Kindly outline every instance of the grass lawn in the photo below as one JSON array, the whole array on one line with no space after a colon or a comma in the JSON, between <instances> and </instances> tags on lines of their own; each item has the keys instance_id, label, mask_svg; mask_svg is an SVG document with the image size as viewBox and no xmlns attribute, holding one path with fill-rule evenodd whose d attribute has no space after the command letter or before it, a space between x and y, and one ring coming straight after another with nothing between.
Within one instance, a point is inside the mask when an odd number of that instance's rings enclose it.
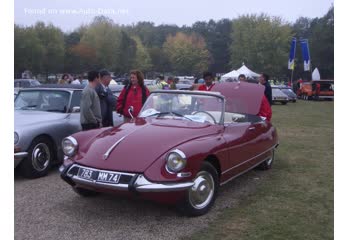
<instances>
[{"instance_id":1,"label":"grass lawn","mask_svg":"<svg viewBox=\"0 0 350 240\"><path fill-rule=\"evenodd\" d=\"M289 239L318 240L333 239L333 225L334 163L333 157L334 153L334 145L333 102L324 101L318 102L300 100L296 103L289 103L285 106L274 104L272 122L277 128L280 141L280 145L276 152L274 166L266 175L255 191L239 201L238 207L229 208L219 214L218 218L210 223L208 228L194 234L188 239L242 239L267 240L278 239L285 240Z\"/></svg>"}]
</instances>

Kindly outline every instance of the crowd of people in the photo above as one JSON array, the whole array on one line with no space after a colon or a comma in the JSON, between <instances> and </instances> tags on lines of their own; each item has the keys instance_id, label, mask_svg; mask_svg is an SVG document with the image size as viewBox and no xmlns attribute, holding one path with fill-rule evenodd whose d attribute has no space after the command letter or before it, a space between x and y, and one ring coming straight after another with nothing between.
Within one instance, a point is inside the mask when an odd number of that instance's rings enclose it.
<instances>
[{"instance_id":1,"label":"crowd of people","mask_svg":"<svg viewBox=\"0 0 350 240\"><path fill-rule=\"evenodd\" d=\"M82 93L80 108L80 118L82 129L86 130L104 127L113 126L113 110L123 116L125 122L138 115L150 93L144 82L144 76L142 72L138 70L132 70L130 73L130 79L121 92L117 100L109 88L112 78L110 72L106 70L99 71L90 71L88 74L88 83ZM259 78L259 83L265 87L264 94L262 98L258 115L267 119L267 121L271 121L272 115L271 105L272 103L272 90L269 81L269 76L263 72ZM201 91L211 91L215 84L213 72L203 72L203 81L195 83L191 89ZM169 76L166 82L161 75L159 78L158 85L161 89L176 89L176 84L178 79ZM69 76L65 73L59 83L63 84L67 83ZM239 77L239 81L246 82L246 76L242 74ZM81 83L81 79L77 79L72 82L76 81Z\"/></svg>"}]
</instances>

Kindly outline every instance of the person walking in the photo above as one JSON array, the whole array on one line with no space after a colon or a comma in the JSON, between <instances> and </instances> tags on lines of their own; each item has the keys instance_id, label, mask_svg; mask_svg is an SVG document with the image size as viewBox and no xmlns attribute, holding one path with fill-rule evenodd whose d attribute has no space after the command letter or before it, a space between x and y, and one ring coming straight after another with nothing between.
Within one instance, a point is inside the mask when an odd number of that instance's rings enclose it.
<instances>
[{"instance_id":1,"label":"person walking","mask_svg":"<svg viewBox=\"0 0 350 240\"><path fill-rule=\"evenodd\" d=\"M142 72L138 70L132 70L130 73L130 83L124 87L122 91L117 100L117 105L116 109L118 113L124 116L124 121L128 121L132 118L137 116L150 93L148 89L144 84L144 76Z\"/></svg>"},{"instance_id":2,"label":"person walking","mask_svg":"<svg viewBox=\"0 0 350 240\"><path fill-rule=\"evenodd\" d=\"M259 83L265 86L265 91L264 93L271 107L272 103L272 89L270 83L268 82L269 78L269 75L265 74L267 73L262 73L259 78Z\"/></svg>"},{"instance_id":3,"label":"person walking","mask_svg":"<svg viewBox=\"0 0 350 240\"><path fill-rule=\"evenodd\" d=\"M102 118L102 126L105 127L113 126L113 110L115 109L116 105L116 99L112 92L109 88L110 81L112 80L110 72L106 70L101 70L99 74L100 78L100 82L96 87L95 89L100 101L101 114Z\"/></svg>"},{"instance_id":4,"label":"person walking","mask_svg":"<svg viewBox=\"0 0 350 240\"><path fill-rule=\"evenodd\" d=\"M99 72L95 71L90 71L88 74L88 84L82 92L81 100L80 105L80 120L83 131L98 128L102 126L101 122L102 122L100 103L99 98L94 88L99 84Z\"/></svg>"}]
</instances>

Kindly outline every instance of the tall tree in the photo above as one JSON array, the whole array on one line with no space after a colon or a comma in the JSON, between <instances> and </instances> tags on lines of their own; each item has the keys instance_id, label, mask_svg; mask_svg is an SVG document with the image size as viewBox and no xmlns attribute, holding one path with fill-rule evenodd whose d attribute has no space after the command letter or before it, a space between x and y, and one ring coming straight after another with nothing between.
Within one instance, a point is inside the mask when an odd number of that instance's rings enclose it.
<instances>
[{"instance_id":1,"label":"tall tree","mask_svg":"<svg viewBox=\"0 0 350 240\"><path fill-rule=\"evenodd\" d=\"M209 62L209 52L206 47L206 44L203 37L193 33L189 35L180 32L173 36L168 36L166 41L164 44L164 52L168 57L172 65L174 72L181 74L198 74L206 70L207 70Z\"/></svg>"},{"instance_id":2,"label":"tall tree","mask_svg":"<svg viewBox=\"0 0 350 240\"><path fill-rule=\"evenodd\" d=\"M112 20L106 17L102 16L97 16L93 21L87 28L81 39L80 43L85 45L91 49L95 51L96 58L89 64L93 65L97 69L103 68L114 69L119 65L120 59L119 57L121 49L120 48L120 44L121 32L119 26L115 24Z\"/></svg>"},{"instance_id":3,"label":"tall tree","mask_svg":"<svg viewBox=\"0 0 350 240\"><path fill-rule=\"evenodd\" d=\"M60 28L56 27L51 24L46 25L42 21L35 24L34 28L41 43L44 48L44 56L38 61L42 61L43 70L47 77L49 73L59 73L63 70L64 66L64 58L65 48L64 37L63 33Z\"/></svg>"},{"instance_id":4,"label":"tall tree","mask_svg":"<svg viewBox=\"0 0 350 240\"><path fill-rule=\"evenodd\" d=\"M235 68L239 68L243 62L257 72L267 72L273 77L286 77L286 66L288 59L289 47L289 43L292 36L292 28L287 24L283 23L282 19L277 17L270 17L265 14L259 15L244 15L233 21L232 28L231 58L231 65Z\"/></svg>"},{"instance_id":5,"label":"tall tree","mask_svg":"<svg viewBox=\"0 0 350 240\"><path fill-rule=\"evenodd\" d=\"M15 24L14 31L14 69L16 78L20 78L22 72L26 70L30 70L33 74L37 74L43 72L43 61L45 53L45 48L42 44L36 32L33 27L22 27Z\"/></svg>"},{"instance_id":6,"label":"tall tree","mask_svg":"<svg viewBox=\"0 0 350 240\"><path fill-rule=\"evenodd\" d=\"M133 66L133 68L138 69L145 72L149 71L152 67L151 59L147 49L145 48L140 39L136 36L134 36L133 39L135 41L136 45L136 52L134 61Z\"/></svg>"}]
</instances>

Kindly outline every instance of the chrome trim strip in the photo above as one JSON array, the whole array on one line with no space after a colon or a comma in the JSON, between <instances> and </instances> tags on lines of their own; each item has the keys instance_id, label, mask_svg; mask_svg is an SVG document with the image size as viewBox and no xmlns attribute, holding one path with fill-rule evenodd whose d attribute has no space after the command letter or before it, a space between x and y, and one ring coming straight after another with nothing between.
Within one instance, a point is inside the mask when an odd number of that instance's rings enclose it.
<instances>
[{"instance_id":1,"label":"chrome trim strip","mask_svg":"<svg viewBox=\"0 0 350 240\"><path fill-rule=\"evenodd\" d=\"M73 176L72 179L75 183L78 183L88 185L94 187L99 187L99 186L110 189L123 190L128 190L128 184L112 184L99 182L93 181L91 181L77 177L78 176Z\"/></svg>"},{"instance_id":2,"label":"chrome trim strip","mask_svg":"<svg viewBox=\"0 0 350 240\"><path fill-rule=\"evenodd\" d=\"M28 152L16 152L18 153L14 153L14 158L16 159L20 159L24 158L28 156Z\"/></svg>"},{"instance_id":3,"label":"chrome trim strip","mask_svg":"<svg viewBox=\"0 0 350 240\"><path fill-rule=\"evenodd\" d=\"M135 183L135 187L136 191L141 192L161 192L178 191L185 190L192 187L194 184L194 182L173 183L163 183L165 184L159 183L154 183L149 181L142 175L140 175L137 179Z\"/></svg>"},{"instance_id":4,"label":"chrome trim strip","mask_svg":"<svg viewBox=\"0 0 350 240\"><path fill-rule=\"evenodd\" d=\"M230 168L223 172L221 173L224 174L234 169L235 168L236 168L254 159L255 158L256 158L264 154L269 151L270 151L278 146L278 144L275 144L274 146L259 154L241 163Z\"/></svg>"},{"instance_id":5,"label":"chrome trim strip","mask_svg":"<svg viewBox=\"0 0 350 240\"><path fill-rule=\"evenodd\" d=\"M117 145L124 140L126 136L124 136L120 139L110 147L107 151L103 156L103 159L106 160L108 159L106 158L108 158L110 154Z\"/></svg>"},{"instance_id":6,"label":"chrome trim strip","mask_svg":"<svg viewBox=\"0 0 350 240\"><path fill-rule=\"evenodd\" d=\"M240 173L236 175L221 183L220 182L220 186L221 186L234 179L247 172L254 168L263 162L266 161L272 157L270 157L263 160L264 161L259 162L251 167Z\"/></svg>"}]
</instances>

